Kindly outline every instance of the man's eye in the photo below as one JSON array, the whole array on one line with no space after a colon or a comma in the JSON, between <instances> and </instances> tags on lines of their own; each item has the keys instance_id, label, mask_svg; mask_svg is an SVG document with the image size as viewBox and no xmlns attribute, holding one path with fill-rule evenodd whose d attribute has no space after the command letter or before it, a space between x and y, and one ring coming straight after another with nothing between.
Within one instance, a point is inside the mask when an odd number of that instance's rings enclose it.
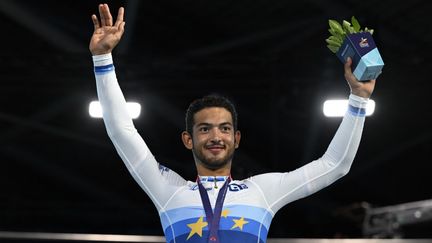
<instances>
[{"instance_id":1,"label":"man's eye","mask_svg":"<svg viewBox=\"0 0 432 243\"><path fill-rule=\"evenodd\" d=\"M202 127L198 130L201 132L208 132L209 128L208 130L208 127Z\"/></svg>"},{"instance_id":2,"label":"man's eye","mask_svg":"<svg viewBox=\"0 0 432 243\"><path fill-rule=\"evenodd\" d=\"M223 126L225 127L222 127L222 131L227 131L225 132L231 131L231 127L227 126Z\"/></svg>"}]
</instances>

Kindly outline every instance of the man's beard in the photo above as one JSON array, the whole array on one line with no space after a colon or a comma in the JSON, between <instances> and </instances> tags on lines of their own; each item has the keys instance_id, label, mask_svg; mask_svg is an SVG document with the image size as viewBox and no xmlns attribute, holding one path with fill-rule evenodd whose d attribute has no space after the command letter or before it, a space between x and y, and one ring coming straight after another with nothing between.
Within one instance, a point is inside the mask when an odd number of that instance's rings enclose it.
<instances>
[{"instance_id":1,"label":"man's beard","mask_svg":"<svg viewBox=\"0 0 432 243\"><path fill-rule=\"evenodd\" d=\"M216 170L222 168L228 164L230 162L231 162L234 156L234 150L230 151L226 156L220 159L207 159L201 151L199 151L194 148L192 150L194 156L202 165L208 169L212 170Z\"/></svg>"}]
</instances>

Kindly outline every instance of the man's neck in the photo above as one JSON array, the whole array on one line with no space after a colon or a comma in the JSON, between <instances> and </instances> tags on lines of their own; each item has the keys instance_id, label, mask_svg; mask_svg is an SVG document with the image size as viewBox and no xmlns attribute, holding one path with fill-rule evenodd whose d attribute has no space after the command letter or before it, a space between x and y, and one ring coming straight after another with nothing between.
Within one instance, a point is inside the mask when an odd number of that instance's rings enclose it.
<instances>
[{"instance_id":1,"label":"man's neck","mask_svg":"<svg viewBox=\"0 0 432 243\"><path fill-rule=\"evenodd\" d=\"M205 167L197 163L196 166L197 168L197 172L199 176L230 176L231 167L231 163L230 162L227 166L213 170Z\"/></svg>"}]
</instances>

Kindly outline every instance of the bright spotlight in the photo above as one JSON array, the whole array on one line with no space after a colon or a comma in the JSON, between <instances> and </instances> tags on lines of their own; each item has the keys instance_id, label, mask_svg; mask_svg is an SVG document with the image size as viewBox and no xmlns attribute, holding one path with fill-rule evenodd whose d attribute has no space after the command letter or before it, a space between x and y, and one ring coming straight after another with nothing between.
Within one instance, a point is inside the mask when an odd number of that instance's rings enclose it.
<instances>
[{"instance_id":1,"label":"bright spotlight","mask_svg":"<svg viewBox=\"0 0 432 243\"><path fill-rule=\"evenodd\" d=\"M91 101L89 105L89 115L93 118L102 118L102 108L99 102L100 101ZM126 107L128 111L128 112L132 119L135 119L139 117L141 110L141 106L139 103L135 102L127 102Z\"/></svg>"},{"instance_id":2,"label":"bright spotlight","mask_svg":"<svg viewBox=\"0 0 432 243\"><path fill-rule=\"evenodd\" d=\"M328 100L324 102L323 107L323 112L325 116L330 117L343 117L346 112L348 108L348 100ZM366 108L366 116L369 116L373 114L375 109L375 101L373 100L369 100L369 101Z\"/></svg>"}]
</instances>

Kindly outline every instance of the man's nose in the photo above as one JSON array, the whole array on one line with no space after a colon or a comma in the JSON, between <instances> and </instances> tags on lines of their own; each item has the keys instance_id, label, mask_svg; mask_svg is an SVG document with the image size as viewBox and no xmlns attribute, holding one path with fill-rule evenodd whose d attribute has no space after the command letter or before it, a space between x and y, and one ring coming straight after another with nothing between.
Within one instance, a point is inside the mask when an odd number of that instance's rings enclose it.
<instances>
[{"instance_id":1,"label":"man's nose","mask_svg":"<svg viewBox=\"0 0 432 243\"><path fill-rule=\"evenodd\" d=\"M222 141L221 140L221 133L220 129L219 129L215 127L211 129L210 133L211 137L210 136L211 141L216 142Z\"/></svg>"}]
</instances>

